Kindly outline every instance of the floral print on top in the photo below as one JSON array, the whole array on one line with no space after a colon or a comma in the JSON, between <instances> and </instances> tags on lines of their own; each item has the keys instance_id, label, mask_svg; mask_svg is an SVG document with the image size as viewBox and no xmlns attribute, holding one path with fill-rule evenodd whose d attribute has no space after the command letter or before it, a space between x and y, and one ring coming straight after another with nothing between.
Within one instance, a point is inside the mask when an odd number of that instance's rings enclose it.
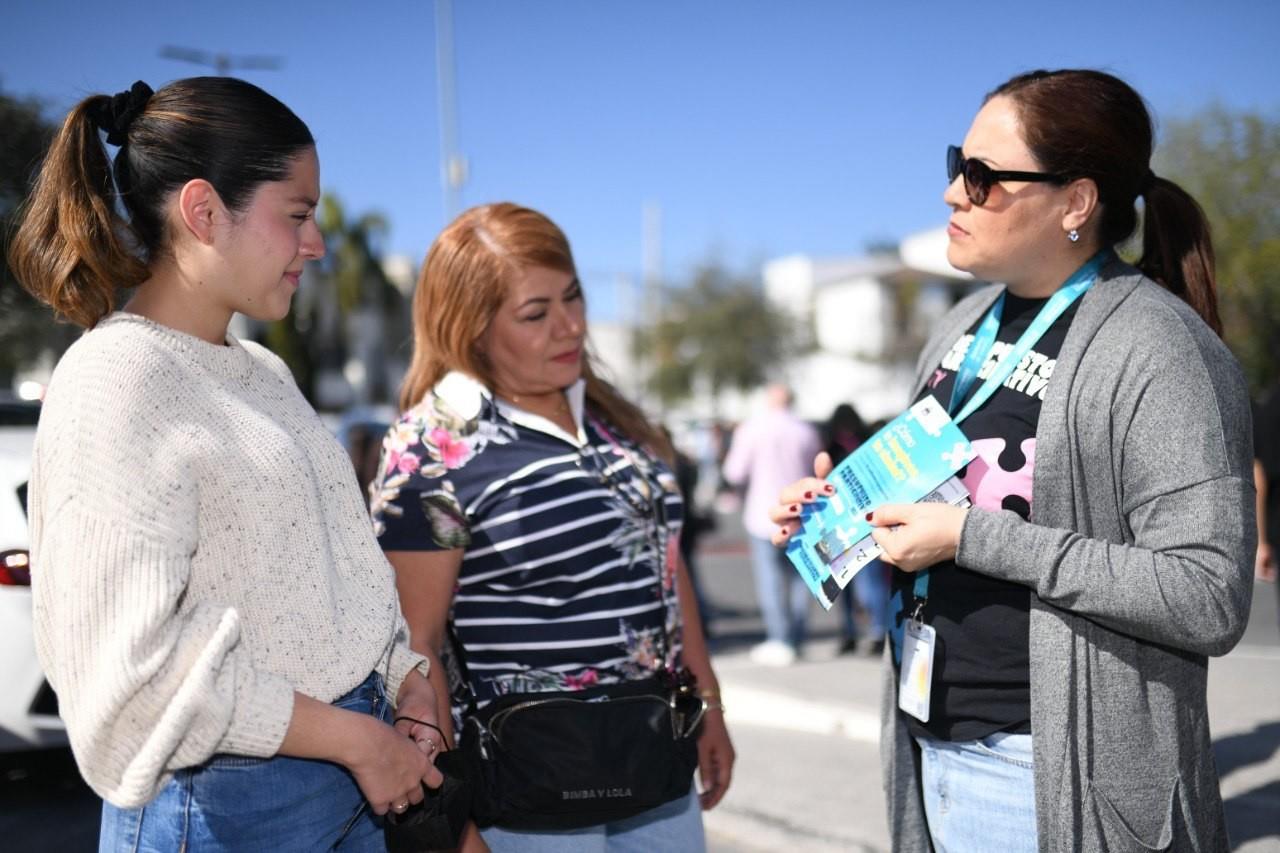
<instances>
[{"instance_id":1,"label":"floral print on top","mask_svg":"<svg viewBox=\"0 0 1280 853\"><path fill-rule=\"evenodd\" d=\"M469 400L459 390L458 374L453 374L388 430L379 474L371 485L371 511L380 543L386 551L465 550L450 615L480 704L505 693L571 690L644 677L677 661L681 639L672 545L682 523L683 505L671 470L592 413L582 419L579 442L536 417L500 403L483 392Z\"/></svg>"},{"instance_id":2,"label":"floral print on top","mask_svg":"<svg viewBox=\"0 0 1280 853\"><path fill-rule=\"evenodd\" d=\"M398 504L401 489L416 475L419 480L439 480L440 488L433 491L417 491L432 538L441 549L464 547L471 542L464 515L447 472L461 468L490 442L505 444L517 439L514 426L476 418L464 420L432 396L432 405L421 405L409 410L389 431L384 440L379 475L370 485L370 511L374 521L375 535L381 537L386 531L386 517L403 518L403 511Z\"/></svg>"}]
</instances>

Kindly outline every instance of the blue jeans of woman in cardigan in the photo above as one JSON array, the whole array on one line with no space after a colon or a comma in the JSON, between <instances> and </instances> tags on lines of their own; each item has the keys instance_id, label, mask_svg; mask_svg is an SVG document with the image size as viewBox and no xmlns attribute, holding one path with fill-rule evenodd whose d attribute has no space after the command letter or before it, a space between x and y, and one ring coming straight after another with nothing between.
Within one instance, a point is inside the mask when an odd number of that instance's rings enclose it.
<instances>
[{"instance_id":1,"label":"blue jeans of woman in cardigan","mask_svg":"<svg viewBox=\"0 0 1280 853\"><path fill-rule=\"evenodd\" d=\"M1031 735L998 733L973 741L950 742L926 738L915 738L922 749L922 788L928 827L936 853L976 853L999 850L1003 853L1037 853L1037 836Z\"/></svg>"}]
</instances>

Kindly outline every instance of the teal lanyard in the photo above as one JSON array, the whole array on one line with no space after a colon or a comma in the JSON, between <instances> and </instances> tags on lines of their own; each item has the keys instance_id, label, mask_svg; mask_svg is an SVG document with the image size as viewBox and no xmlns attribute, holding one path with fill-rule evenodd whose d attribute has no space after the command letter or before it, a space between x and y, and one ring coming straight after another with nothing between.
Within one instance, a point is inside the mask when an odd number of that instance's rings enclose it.
<instances>
[{"instance_id":1,"label":"teal lanyard","mask_svg":"<svg viewBox=\"0 0 1280 853\"><path fill-rule=\"evenodd\" d=\"M993 347L1000 327L1005 296L1003 290L983 319L956 374L948 409L953 415L953 422L959 424L988 400L1012 373L1031 349L1067 309L1094 284L1101 268L1113 256L1110 248L1098 252L1074 273L1047 301L1013 347L998 363L983 383L957 414L956 409L971 388ZM912 618L917 620L927 597L930 571L924 570L917 573L913 587L913 594L917 602Z\"/></svg>"}]
</instances>

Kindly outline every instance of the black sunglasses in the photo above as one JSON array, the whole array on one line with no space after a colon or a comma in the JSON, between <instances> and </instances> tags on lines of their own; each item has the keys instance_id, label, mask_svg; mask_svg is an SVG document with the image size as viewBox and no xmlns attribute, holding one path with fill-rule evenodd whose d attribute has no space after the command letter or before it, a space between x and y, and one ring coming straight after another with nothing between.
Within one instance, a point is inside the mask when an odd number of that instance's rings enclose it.
<instances>
[{"instance_id":1,"label":"black sunglasses","mask_svg":"<svg viewBox=\"0 0 1280 853\"><path fill-rule=\"evenodd\" d=\"M960 147L951 145L947 149L947 173L949 182L954 182L957 176L963 175L966 193L970 201L977 206L985 204L992 186L1000 181L1009 180L1037 182L1065 183L1067 177L1052 173L999 170L994 170L982 161L964 156Z\"/></svg>"}]
</instances>

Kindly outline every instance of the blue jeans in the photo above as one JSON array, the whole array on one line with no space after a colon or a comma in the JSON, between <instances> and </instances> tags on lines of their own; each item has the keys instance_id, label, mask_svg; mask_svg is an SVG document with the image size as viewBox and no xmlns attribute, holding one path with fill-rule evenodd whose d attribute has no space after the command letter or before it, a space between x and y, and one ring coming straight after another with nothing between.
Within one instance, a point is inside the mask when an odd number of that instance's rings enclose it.
<instances>
[{"instance_id":1,"label":"blue jeans","mask_svg":"<svg viewBox=\"0 0 1280 853\"><path fill-rule=\"evenodd\" d=\"M936 853L962 853L998 850L1002 853L1037 853L1037 838L1031 734L996 733L975 741L951 742L916 737L922 751L922 790L928 826Z\"/></svg>"},{"instance_id":2,"label":"blue jeans","mask_svg":"<svg viewBox=\"0 0 1280 853\"><path fill-rule=\"evenodd\" d=\"M518 831L492 827L480 831L492 853L611 853L704 853L706 848L700 805L695 793L692 789L688 795L631 818L577 830L545 831Z\"/></svg>"},{"instance_id":3,"label":"blue jeans","mask_svg":"<svg viewBox=\"0 0 1280 853\"><path fill-rule=\"evenodd\" d=\"M767 640L786 643L799 651L806 637L806 624L811 595L803 580L787 558L784 551L774 546L768 539L750 536L750 545L758 602L765 625Z\"/></svg>"},{"instance_id":4,"label":"blue jeans","mask_svg":"<svg viewBox=\"0 0 1280 853\"><path fill-rule=\"evenodd\" d=\"M98 851L152 851L156 853L259 850L286 851L385 851L382 827L370 811L352 776L343 767L328 762L279 756L267 759L218 754L203 765L179 770L151 802L140 808L123 809L104 802ZM376 673L332 704L388 720L391 712L380 676Z\"/></svg>"}]
</instances>

